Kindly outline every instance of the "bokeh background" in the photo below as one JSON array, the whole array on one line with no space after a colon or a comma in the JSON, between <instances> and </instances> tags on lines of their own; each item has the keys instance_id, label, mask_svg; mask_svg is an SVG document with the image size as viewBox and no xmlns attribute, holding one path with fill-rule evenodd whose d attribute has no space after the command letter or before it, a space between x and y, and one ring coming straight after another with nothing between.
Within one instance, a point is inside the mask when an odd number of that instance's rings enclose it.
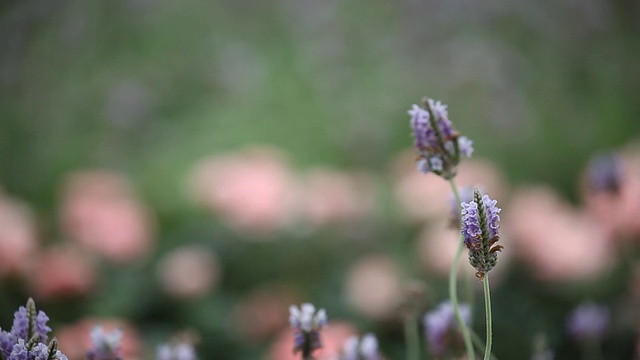
<instances>
[{"instance_id":1,"label":"bokeh background","mask_svg":"<svg viewBox=\"0 0 640 360\"><path fill-rule=\"evenodd\" d=\"M0 303L0 327L10 327L13 310L30 295L51 318L63 350L73 359L82 358L87 329L97 322L124 327L127 339L125 359L149 358L158 343L177 338L195 342L201 359L289 359L292 342L287 323L288 305L308 301L326 309L331 320L320 359L333 359L344 338L352 333L375 332L388 359L403 359L402 310L408 296L417 296L421 315L447 298L446 275L455 246L456 230L451 228L450 191L444 180L415 171L407 109L426 95L445 101L457 129L474 140L475 156L461 167L458 184L485 188L502 206L504 252L493 276L495 354L502 359L523 359L548 348L560 359L579 359L580 347L567 333L565 323L570 310L588 300L608 307L612 320L601 346L606 359L637 358L640 296L640 219L640 153L635 143L640 133L640 2L626 0L480 1L183 0L72 1L10 0L0 2ZM618 191L594 191L588 175L588 163L597 153L617 151L623 168ZM481 287L465 263L463 298L473 304L474 331L484 334Z\"/></svg>"}]
</instances>

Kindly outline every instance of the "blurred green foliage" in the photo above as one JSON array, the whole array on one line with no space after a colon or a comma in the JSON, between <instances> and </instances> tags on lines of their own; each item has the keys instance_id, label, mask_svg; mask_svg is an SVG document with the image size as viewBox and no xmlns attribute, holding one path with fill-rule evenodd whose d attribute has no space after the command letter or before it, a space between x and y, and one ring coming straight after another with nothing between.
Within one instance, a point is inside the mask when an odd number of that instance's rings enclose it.
<instances>
[{"instance_id":1,"label":"blurred green foliage","mask_svg":"<svg viewBox=\"0 0 640 360\"><path fill-rule=\"evenodd\" d=\"M356 242L332 241L333 232L315 234L301 242L293 235L268 244L246 244L210 217L192 209L185 194L186 175L200 157L254 143L274 144L286 150L297 168L320 164L369 169L385 177L394 156L411 145L406 109L425 94L446 102L457 128L475 141L476 155L497 162L515 184L547 182L575 200L578 175L593 152L617 147L640 134L640 65L640 5L633 1L415 1L356 1L270 0L210 1L122 0L101 2L25 0L0 3L0 182L5 191L27 201L36 210L46 242L56 241L58 190L66 173L81 168L104 167L128 173L159 217L158 255L182 242L209 242L224 261L223 284L214 296L191 303L172 303L149 278L153 262L115 269L104 266L100 291L87 299L46 305L55 321L68 321L84 314L125 316L138 323L152 342L183 326L197 328L204 340L199 350L203 359L255 359L267 345L242 347L242 340L228 330L228 314L239 295L265 281L282 276L335 316L353 317L339 294L345 269L359 253L381 250L407 260L414 255L407 245L416 234L384 214L358 233ZM550 289L532 282L521 283L518 269L495 295L495 352L503 359L523 358L537 332L547 332L552 344L568 347L560 322L582 289ZM402 358L402 334L399 325L362 323L379 333L390 358ZM622 268L618 280L597 285L594 297L605 299L619 293L628 273ZM607 350L611 359L629 356L633 340L625 333ZM19 285L4 285L14 297L0 300L4 310L23 302ZM409 276L422 276L414 259L405 261ZM445 297L445 284L433 279L434 297ZM1 313L2 325L10 322L10 312ZM559 347L559 354L572 354L575 349ZM513 330L514 318L522 327Z\"/></svg>"}]
</instances>

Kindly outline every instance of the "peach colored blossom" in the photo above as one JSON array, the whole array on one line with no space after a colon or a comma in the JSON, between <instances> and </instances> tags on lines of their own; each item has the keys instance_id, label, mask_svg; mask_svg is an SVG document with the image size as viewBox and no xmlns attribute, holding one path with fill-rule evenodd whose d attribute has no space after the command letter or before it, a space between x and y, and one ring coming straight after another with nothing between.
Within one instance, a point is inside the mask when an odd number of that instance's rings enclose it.
<instances>
[{"instance_id":1,"label":"peach colored blossom","mask_svg":"<svg viewBox=\"0 0 640 360\"><path fill-rule=\"evenodd\" d=\"M70 246L58 246L43 250L40 254L37 255L31 265L31 273L29 277L29 282L37 298L45 299L64 298L86 295L93 289L96 281L96 270L94 265L86 254Z\"/></svg>"},{"instance_id":2,"label":"peach colored blossom","mask_svg":"<svg viewBox=\"0 0 640 360\"><path fill-rule=\"evenodd\" d=\"M4 275L12 273L22 274L26 269L27 261L37 248L36 230L32 213L25 204L7 197L0 193L0 275Z\"/></svg>"},{"instance_id":3,"label":"peach colored blossom","mask_svg":"<svg viewBox=\"0 0 640 360\"><path fill-rule=\"evenodd\" d=\"M455 227L449 226L445 223L442 223L432 226L425 227L419 237L417 245L417 251L422 263L427 270L433 272L442 277L448 277L459 243L461 239L460 233ZM473 278L476 271L467 261L467 250L463 248L463 254L460 261L461 265L459 274Z\"/></svg>"},{"instance_id":4,"label":"peach colored blossom","mask_svg":"<svg viewBox=\"0 0 640 360\"><path fill-rule=\"evenodd\" d=\"M425 227L419 236L417 244L417 252L423 265L427 271L432 272L441 277L448 277L460 241L462 241L460 231L455 227L445 223L438 223ZM498 285L509 267L512 250L507 246L500 254L496 267L490 271L492 286ZM468 257L468 250L464 247L460 262L460 269L459 276L464 276L475 279L476 270L469 264ZM500 230L501 242L506 241L503 239L509 239L509 236L502 227Z\"/></svg>"},{"instance_id":5,"label":"peach colored blossom","mask_svg":"<svg viewBox=\"0 0 640 360\"><path fill-rule=\"evenodd\" d=\"M122 358L128 360L138 360L142 358L142 346L139 335L134 326L124 320L109 318L85 318L75 323L63 326L57 328L53 335L58 339L60 351L66 355L71 360L75 360L86 359L86 354L92 345L90 337L90 331L97 325L102 326L104 330L109 332L119 328L123 333L121 350Z\"/></svg>"},{"instance_id":6,"label":"peach colored blossom","mask_svg":"<svg viewBox=\"0 0 640 360\"><path fill-rule=\"evenodd\" d=\"M515 254L529 264L532 269L532 275L541 279L555 281L588 280L600 276L610 268L614 259L612 249L608 244L602 230L582 212L575 209L561 200L554 192L547 188L530 188L517 191L509 207L504 213L503 222L510 230L509 241L504 243L513 245Z\"/></svg>"},{"instance_id":7,"label":"peach colored blossom","mask_svg":"<svg viewBox=\"0 0 640 360\"><path fill-rule=\"evenodd\" d=\"M220 269L216 255L213 251L201 245L187 245L172 251L163 257L160 261L158 268L158 275L162 286L166 292L177 298L198 298L207 295L215 286L219 282Z\"/></svg>"},{"instance_id":8,"label":"peach colored blossom","mask_svg":"<svg viewBox=\"0 0 640 360\"><path fill-rule=\"evenodd\" d=\"M276 333L284 328L288 327L289 306L300 302L297 296L285 285L280 285L276 284L263 286L251 292L241 299L234 311L235 324L243 339L257 343Z\"/></svg>"},{"instance_id":9,"label":"peach colored blossom","mask_svg":"<svg viewBox=\"0 0 640 360\"><path fill-rule=\"evenodd\" d=\"M346 292L349 303L357 310L364 315L376 319L386 319L393 316L402 300L403 289L401 283L400 274L398 269L394 262L388 257L383 255L369 255L357 261L348 272L346 280Z\"/></svg>"},{"instance_id":10,"label":"peach colored blossom","mask_svg":"<svg viewBox=\"0 0 640 360\"><path fill-rule=\"evenodd\" d=\"M413 222L423 222L429 220L441 221L451 216L451 199L453 195L449 182L440 177L433 174L424 174L418 171L415 166L415 156L407 152L401 154L394 164L393 170L395 174L394 187L394 195L400 211L407 219ZM506 183L500 170L490 161L473 158L475 159L466 159L460 163L455 181L459 189L466 187L478 187L482 189L500 202L506 195Z\"/></svg>"},{"instance_id":11,"label":"peach colored blossom","mask_svg":"<svg viewBox=\"0 0 640 360\"><path fill-rule=\"evenodd\" d=\"M132 261L140 258L148 252L152 244L153 234L153 223L150 212L134 195L130 184L123 176L105 171L95 170L90 170L72 174L65 184L62 196L62 224L65 234L83 246L96 252L111 260L122 262Z\"/></svg>"},{"instance_id":12,"label":"peach colored blossom","mask_svg":"<svg viewBox=\"0 0 640 360\"><path fill-rule=\"evenodd\" d=\"M295 200L295 179L284 158L279 151L266 147L253 147L247 149L206 159L197 165L192 174L192 195L197 202L215 212L232 227L239 231L254 237L273 233L287 227L292 219Z\"/></svg>"},{"instance_id":13,"label":"peach colored blossom","mask_svg":"<svg viewBox=\"0 0 640 360\"><path fill-rule=\"evenodd\" d=\"M321 332L321 339L323 348L314 352L314 356L316 360L339 360L340 351L345 341L351 336L356 334L356 330L352 324L340 321L330 321L327 325ZM281 332L275 341L267 358L269 360L298 360L301 358L299 353L294 355L292 350L294 345L294 333L292 329L288 329Z\"/></svg>"},{"instance_id":14,"label":"peach colored blossom","mask_svg":"<svg viewBox=\"0 0 640 360\"><path fill-rule=\"evenodd\" d=\"M301 192L300 204L302 216L310 223L315 226L322 226L340 222L346 222L361 219L372 213L375 206L375 192L372 176L363 172L349 173L326 168L316 168L308 171L300 188Z\"/></svg>"},{"instance_id":15,"label":"peach colored blossom","mask_svg":"<svg viewBox=\"0 0 640 360\"><path fill-rule=\"evenodd\" d=\"M640 221L637 220L640 213L640 149L631 148L621 153L622 175L617 193L602 191L591 191L587 185L587 173L583 174L581 182L582 193L585 204L590 216L600 224L610 239L615 240L621 240L627 238L635 238L640 240Z\"/></svg>"}]
</instances>

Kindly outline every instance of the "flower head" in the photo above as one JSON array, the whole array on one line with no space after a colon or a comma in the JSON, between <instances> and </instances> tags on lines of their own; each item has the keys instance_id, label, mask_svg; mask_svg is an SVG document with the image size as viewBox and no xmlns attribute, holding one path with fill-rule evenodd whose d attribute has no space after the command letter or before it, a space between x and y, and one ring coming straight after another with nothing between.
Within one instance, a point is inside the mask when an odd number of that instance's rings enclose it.
<instances>
[{"instance_id":1,"label":"flower head","mask_svg":"<svg viewBox=\"0 0 640 360\"><path fill-rule=\"evenodd\" d=\"M95 326L91 331L90 335L91 337L92 347L87 354L88 360L120 360L120 351L122 339L122 330L118 329L106 333L102 326Z\"/></svg>"},{"instance_id":2,"label":"flower head","mask_svg":"<svg viewBox=\"0 0 640 360\"><path fill-rule=\"evenodd\" d=\"M310 355L313 351L322 347L320 339L320 330L326 325L327 321L326 311L322 308L316 312L315 307L309 303L305 303L299 308L293 304L290 308L290 314L289 321L292 327L295 331L294 352L302 351L305 356Z\"/></svg>"},{"instance_id":3,"label":"flower head","mask_svg":"<svg viewBox=\"0 0 640 360\"><path fill-rule=\"evenodd\" d=\"M609 325L610 319L609 311L606 307L597 305L592 303L585 303L576 308L569 316L567 322L567 332L577 341L599 341L604 336Z\"/></svg>"},{"instance_id":4,"label":"flower head","mask_svg":"<svg viewBox=\"0 0 640 360\"><path fill-rule=\"evenodd\" d=\"M587 175L588 187L591 191L598 192L606 192L617 193L619 190L623 176L622 163L619 155L615 153L609 153L607 154L600 154L593 157L589 162Z\"/></svg>"},{"instance_id":5,"label":"flower head","mask_svg":"<svg viewBox=\"0 0 640 360\"><path fill-rule=\"evenodd\" d=\"M177 343L179 344L171 345L165 344L158 347L157 354L157 360L197 360L194 347L190 344L186 343Z\"/></svg>"},{"instance_id":6,"label":"flower head","mask_svg":"<svg viewBox=\"0 0 640 360\"><path fill-rule=\"evenodd\" d=\"M494 245L499 239L498 225L500 208L496 206L497 201L489 198L488 195L481 195L479 191L475 188L474 193L474 200L470 202L462 202L462 227L461 231L463 235L465 244L469 251L469 259L472 266L477 269L476 275L479 279L483 279L485 274L493 268L497 262L497 252L502 250L503 246L499 245Z\"/></svg>"},{"instance_id":7,"label":"flower head","mask_svg":"<svg viewBox=\"0 0 640 360\"><path fill-rule=\"evenodd\" d=\"M52 329L47 325L49 318L44 312L36 310L35 302L30 298L25 307L20 307L14 314L14 319L11 331L4 331L0 330L0 358L10 360L67 360L67 357L57 350L58 343L55 337L47 346L48 334Z\"/></svg>"},{"instance_id":8,"label":"flower head","mask_svg":"<svg viewBox=\"0 0 640 360\"><path fill-rule=\"evenodd\" d=\"M414 104L408 113L411 117L410 123L414 139L414 144L418 151L417 169L424 173L431 172L449 179L455 176L460 157L470 157L473 152L472 141L464 136L460 136L454 128L452 123L448 118L447 105L431 99L424 99L422 107Z\"/></svg>"},{"instance_id":9,"label":"flower head","mask_svg":"<svg viewBox=\"0 0 640 360\"><path fill-rule=\"evenodd\" d=\"M339 360L380 360L379 348L378 341L375 335L369 333L360 338L355 335L350 337L343 346L342 354Z\"/></svg>"},{"instance_id":10,"label":"flower head","mask_svg":"<svg viewBox=\"0 0 640 360\"><path fill-rule=\"evenodd\" d=\"M462 340L455 318L453 305L448 301L442 303L435 309L425 315L423 322L425 328L425 332L429 346L434 356L442 356L448 348L461 344ZM460 313L465 324L469 325L471 320L471 313L468 305L462 304L460 307Z\"/></svg>"}]
</instances>

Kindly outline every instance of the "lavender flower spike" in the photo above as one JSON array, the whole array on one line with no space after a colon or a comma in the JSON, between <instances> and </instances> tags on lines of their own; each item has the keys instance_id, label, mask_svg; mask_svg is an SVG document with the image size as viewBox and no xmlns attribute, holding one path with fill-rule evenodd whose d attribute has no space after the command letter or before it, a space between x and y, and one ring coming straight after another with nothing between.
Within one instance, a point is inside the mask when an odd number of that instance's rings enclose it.
<instances>
[{"instance_id":1,"label":"lavender flower spike","mask_svg":"<svg viewBox=\"0 0 640 360\"><path fill-rule=\"evenodd\" d=\"M316 312L315 308L312 304L306 303L299 308L293 304L290 308L290 314L289 321L292 327L295 331L294 345L293 352L303 352L303 358L311 357L312 352L322 347L320 336L320 330L326 325L327 321L326 311L322 308Z\"/></svg>"},{"instance_id":2,"label":"lavender flower spike","mask_svg":"<svg viewBox=\"0 0 640 360\"><path fill-rule=\"evenodd\" d=\"M462 202L462 227L461 232L464 238L464 243L469 250L469 260L471 265L477 270L476 275L481 281L487 272L491 270L497 264L497 253L503 249L502 245L494 245L499 239L498 225L500 208L496 206L497 201L489 198L488 195L482 195L476 188L474 191L474 200L470 202Z\"/></svg>"},{"instance_id":3,"label":"lavender flower spike","mask_svg":"<svg viewBox=\"0 0 640 360\"><path fill-rule=\"evenodd\" d=\"M567 332L577 341L584 342L599 341L603 338L609 325L610 318L608 309L606 307L597 305L592 303L585 303L576 308L571 314L567 321Z\"/></svg>"},{"instance_id":4,"label":"lavender flower spike","mask_svg":"<svg viewBox=\"0 0 640 360\"><path fill-rule=\"evenodd\" d=\"M343 346L342 353L340 360L380 360L382 359L380 355L378 341L375 335L369 333L364 335L361 339L358 336L354 335L347 339L347 340Z\"/></svg>"},{"instance_id":5,"label":"lavender flower spike","mask_svg":"<svg viewBox=\"0 0 640 360\"><path fill-rule=\"evenodd\" d=\"M195 360L197 359L194 348L191 344L185 343L179 343L172 346L165 344L160 346L157 351L157 360Z\"/></svg>"},{"instance_id":6,"label":"lavender flower spike","mask_svg":"<svg viewBox=\"0 0 640 360\"><path fill-rule=\"evenodd\" d=\"M90 335L92 343L92 347L88 352L87 356L89 360L120 360L120 350L122 339L122 331L119 329L107 333L101 326L95 326L91 331Z\"/></svg>"},{"instance_id":7,"label":"lavender flower spike","mask_svg":"<svg viewBox=\"0 0 640 360\"><path fill-rule=\"evenodd\" d=\"M457 347L461 347L462 343L462 337L457 326L453 306L451 302L447 301L438 305L437 308L426 314L423 321L428 344L433 355L437 357L443 356L447 350ZM471 315L469 306L464 304L460 306L461 315L465 324L470 325Z\"/></svg>"},{"instance_id":8,"label":"lavender flower spike","mask_svg":"<svg viewBox=\"0 0 640 360\"><path fill-rule=\"evenodd\" d=\"M448 116L447 106L439 101L425 98L422 107L414 104L408 113L411 117L410 124L413 134L415 147L418 151L418 159L417 166L420 171L424 173L432 172L447 179L453 178L456 174L456 169L461 157L470 157L473 152L472 141L466 137L458 134Z\"/></svg>"}]
</instances>

